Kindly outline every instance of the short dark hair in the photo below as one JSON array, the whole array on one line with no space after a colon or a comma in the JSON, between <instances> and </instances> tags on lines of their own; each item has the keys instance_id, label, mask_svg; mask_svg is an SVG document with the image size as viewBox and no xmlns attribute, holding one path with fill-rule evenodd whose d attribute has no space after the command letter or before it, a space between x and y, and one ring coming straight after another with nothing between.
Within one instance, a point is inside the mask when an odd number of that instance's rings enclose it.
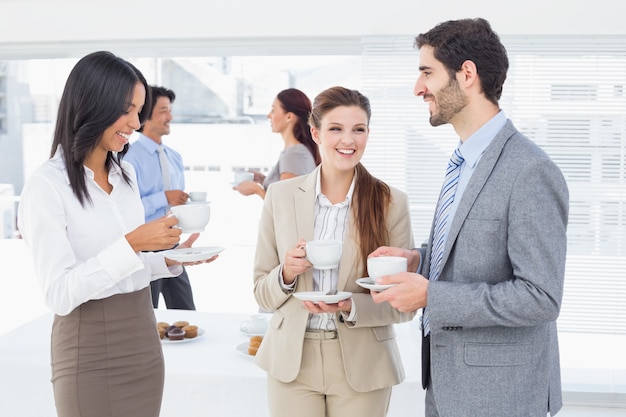
<instances>
[{"instance_id":1,"label":"short dark hair","mask_svg":"<svg viewBox=\"0 0 626 417\"><path fill-rule=\"evenodd\" d=\"M497 105L501 96L509 65L507 54L506 50L499 37L492 29L488 21L482 18L451 20L439 24L427 32L419 34L415 39L414 46L418 49L425 45L433 47L435 58L444 64L452 79L466 60L472 61L476 66L482 89L487 99Z\"/></svg>"},{"instance_id":2,"label":"short dark hair","mask_svg":"<svg viewBox=\"0 0 626 417\"><path fill-rule=\"evenodd\" d=\"M161 97L167 97L172 104L175 100L176 96L174 92L170 89L160 86L150 86L151 96L151 102L150 111L147 120L148 120L152 117L152 113L157 101Z\"/></svg>"}]
</instances>

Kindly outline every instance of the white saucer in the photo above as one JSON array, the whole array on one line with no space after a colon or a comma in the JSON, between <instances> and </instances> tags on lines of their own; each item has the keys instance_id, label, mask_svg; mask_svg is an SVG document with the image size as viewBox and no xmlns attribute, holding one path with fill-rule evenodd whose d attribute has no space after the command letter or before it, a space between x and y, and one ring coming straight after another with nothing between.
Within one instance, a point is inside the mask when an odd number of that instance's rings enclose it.
<instances>
[{"instance_id":1,"label":"white saucer","mask_svg":"<svg viewBox=\"0 0 626 417\"><path fill-rule=\"evenodd\" d=\"M367 277L364 278L356 279L356 283L360 286L367 289L379 292L392 287L396 285L397 284L386 284L384 285L380 284L376 284L373 278Z\"/></svg>"},{"instance_id":2,"label":"white saucer","mask_svg":"<svg viewBox=\"0 0 626 417\"><path fill-rule=\"evenodd\" d=\"M321 301L328 304L334 304L351 297L352 293L340 291L336 294L332 295L328 295L324 292L297 292L293 293L293 296L300 300L305 301L310 301L314 303L317 303Z\"/></svg>"},{"instance_id":3,"label":"white saucer","mask_svg":"<svg viewBox=\"0 0 626 417\"><path fill-rule=\"evenodd\" d=\"M200 338L205 335L205 330L201 328L198 328L198 334L196 337L192 338L184 338L180 340L171 340L166 337L163 339L161 339L162 344L179 344L183 343L192 342Z\"/></svg>"},{"instance_id":4,"label":"white saucer","mask_svg":"<svg viewBox=\"0 0 626 417\"><path fill-rule=\"evenodd\" d=\"M314 265L314 268L320 270L326 270L338 268L339 263L334 263L336 264L328 265Z\"/></svg>"},{"instance_id":5,"label":"white saucer","mask_svg":"<svg viewBox=\"0 0 626 417\"><path fill-rule=\"evenodd\" d=\"M194 247L190 248L184 248L172 249L164 252L165 257L176 261L183 262L194 262L206 260L218 254L225 249L222 247Z\"/></svg>"},{"instance_id":6,"label":"white saucer","mask_svg":"<svg viewBox=\"0 0 626 417\"><path fill-rule=\"evenodd\" d=\"M247 337L258 336L264 336L267 332L267 328L269 325L267 321L267 319L265 324L264 329L260 330L261 329L253 330L248 330L247 325L249 322L249 320L244 320L240 325L240 332Z\"/></svg>"},{"instance_id":7,"label":"white saucer","mask_svg":"<svg viewBox=\"0 0 626 417\"><path fill-rule=\"evenodd\" d=\"M260 336L265 336L266 332L267 331L259 332L252 332L240 330L241 334L247 336L245 337Z\"/></svg>"}]
</instances>

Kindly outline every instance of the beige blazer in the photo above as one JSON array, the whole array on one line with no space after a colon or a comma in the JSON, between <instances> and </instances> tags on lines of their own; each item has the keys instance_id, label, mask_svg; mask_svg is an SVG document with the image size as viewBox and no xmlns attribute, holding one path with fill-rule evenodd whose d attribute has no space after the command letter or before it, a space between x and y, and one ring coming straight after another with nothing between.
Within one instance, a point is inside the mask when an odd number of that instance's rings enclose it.
<instances>
[{"instance_id":1,"label":"beige blazer","mask_svg":"<svg viewBox=\"0 0 626 417\"><path fill-rule=\"evenodd\" d=\"M315 186L320 167L310 174L274 183L268 188L261 217L254 263L254 295L260 307L268 311L274 311L268 331L254 361L274 378L286 383L294 381L300 370L304 338L309 312L302 307L302 302L283 290L279 284L281 267L286 252L295 246L299 239L312 240L314 236L314 224ZM338 334L344 362L344 370L350 385L355 391L366 392L398 384L404 379L404 372L392 324L411 320L416 313L401 313L387 303L373 304L369 291L357 285L355 281L366 275L358 259L354 220L351 216L343 247L343 254L339 267L338 291L351 291L357 314L355 322L346 323L339 314L337 318ZM392 187L392 201L388 212L387 221L391 238L387 245L407 248L414 247L407 195ZM313 291L312 269L297 277L295 292Z\"/></svg>"}]
</instances>

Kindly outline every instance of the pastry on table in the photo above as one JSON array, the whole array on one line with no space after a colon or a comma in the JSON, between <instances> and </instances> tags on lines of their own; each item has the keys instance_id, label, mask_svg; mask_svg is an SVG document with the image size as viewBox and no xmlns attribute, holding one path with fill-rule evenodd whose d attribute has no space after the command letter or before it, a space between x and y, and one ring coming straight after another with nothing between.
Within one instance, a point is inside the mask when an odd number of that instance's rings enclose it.
<instances>
[{"instance_id":1,"label":"pastry on table","mask_svg":"<svg viewBox=\"0 0 626 417\"><path fill-rule=\"evenodd\" d=\"M185 332L185 338L193 338L197 336L198 334L198 326L194 325L187 325L182 328Z\"/></svg>"},{"instance_id":2,"label":"pastry on table","mask_svg":"<svg viewBox=\"0 0 626 417\"><path fill-rule=\"evenodd\" d=\"M249 355L254 356L255 356L260 346L263 339L263 337L261 336L256 335L251 337L250 338L249 344L247 350Z\"/></svg>"}]
</instances>

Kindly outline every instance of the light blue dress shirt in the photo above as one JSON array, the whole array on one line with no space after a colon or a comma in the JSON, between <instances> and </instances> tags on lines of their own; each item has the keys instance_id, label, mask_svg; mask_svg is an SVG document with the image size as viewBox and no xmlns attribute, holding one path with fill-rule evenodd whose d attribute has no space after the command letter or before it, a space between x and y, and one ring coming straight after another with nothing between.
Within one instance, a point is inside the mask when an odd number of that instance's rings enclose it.
<instances>
[{"instance_id":1,"label":"light blue dress shirt","mask_svg":"<svg viewBox=\"0 0 626 417\"><path fill-rule=\"evenodd\" d=\"M501 109L497 114L463 142L459 150L464 159L463 165L461 165L459 181L455 195L455 198L451 206L449 218L453 219L459 203L481 157L498 132L505 126L507 119L503 111ZM448 222L448 226L453 222Z\"/></svg>"},{"instance_id":2,"label":"light blue dress shirt","mask_svg":"<svg viewBox=\"0 0 626 417\"><path fill-rule=\"evenodd\" d=\"M464 160L460 169L460 175L454 200L450 208L449 218L453 219L463 194L469 182L482 155L500 130L504 127L507 121L507 117L501 109L497 114L463 142L459 144L459 150ZM422 268L423 263L421 259L416 273L423 273ZM449 228L452 221L447 222L447 228ZM421 250L422 256L425 254L425 250ZM447 239L448 230L446 231L446 237Z\"/></svg>"},{"instance_id":3,"label":"light blue dress shirt","mask_svg":"<svg viewBox=\"0 0 626 417\"><path fill-rule=\"evenodd\" d=\"M138 187L145 212L145 221L148 222L164 216L167 212L168 208L167 200L164 192L159 160L159 156L157 150L160 145L151 139L141 133L137 140L130 144L129 150L123 159L131 163L135 169L137 176ZM184 169L181 155L176 151L166 145L162 144L164 151L169 163L171 189L181 190L185 190Z\"/></svg>"}]
</instances>

